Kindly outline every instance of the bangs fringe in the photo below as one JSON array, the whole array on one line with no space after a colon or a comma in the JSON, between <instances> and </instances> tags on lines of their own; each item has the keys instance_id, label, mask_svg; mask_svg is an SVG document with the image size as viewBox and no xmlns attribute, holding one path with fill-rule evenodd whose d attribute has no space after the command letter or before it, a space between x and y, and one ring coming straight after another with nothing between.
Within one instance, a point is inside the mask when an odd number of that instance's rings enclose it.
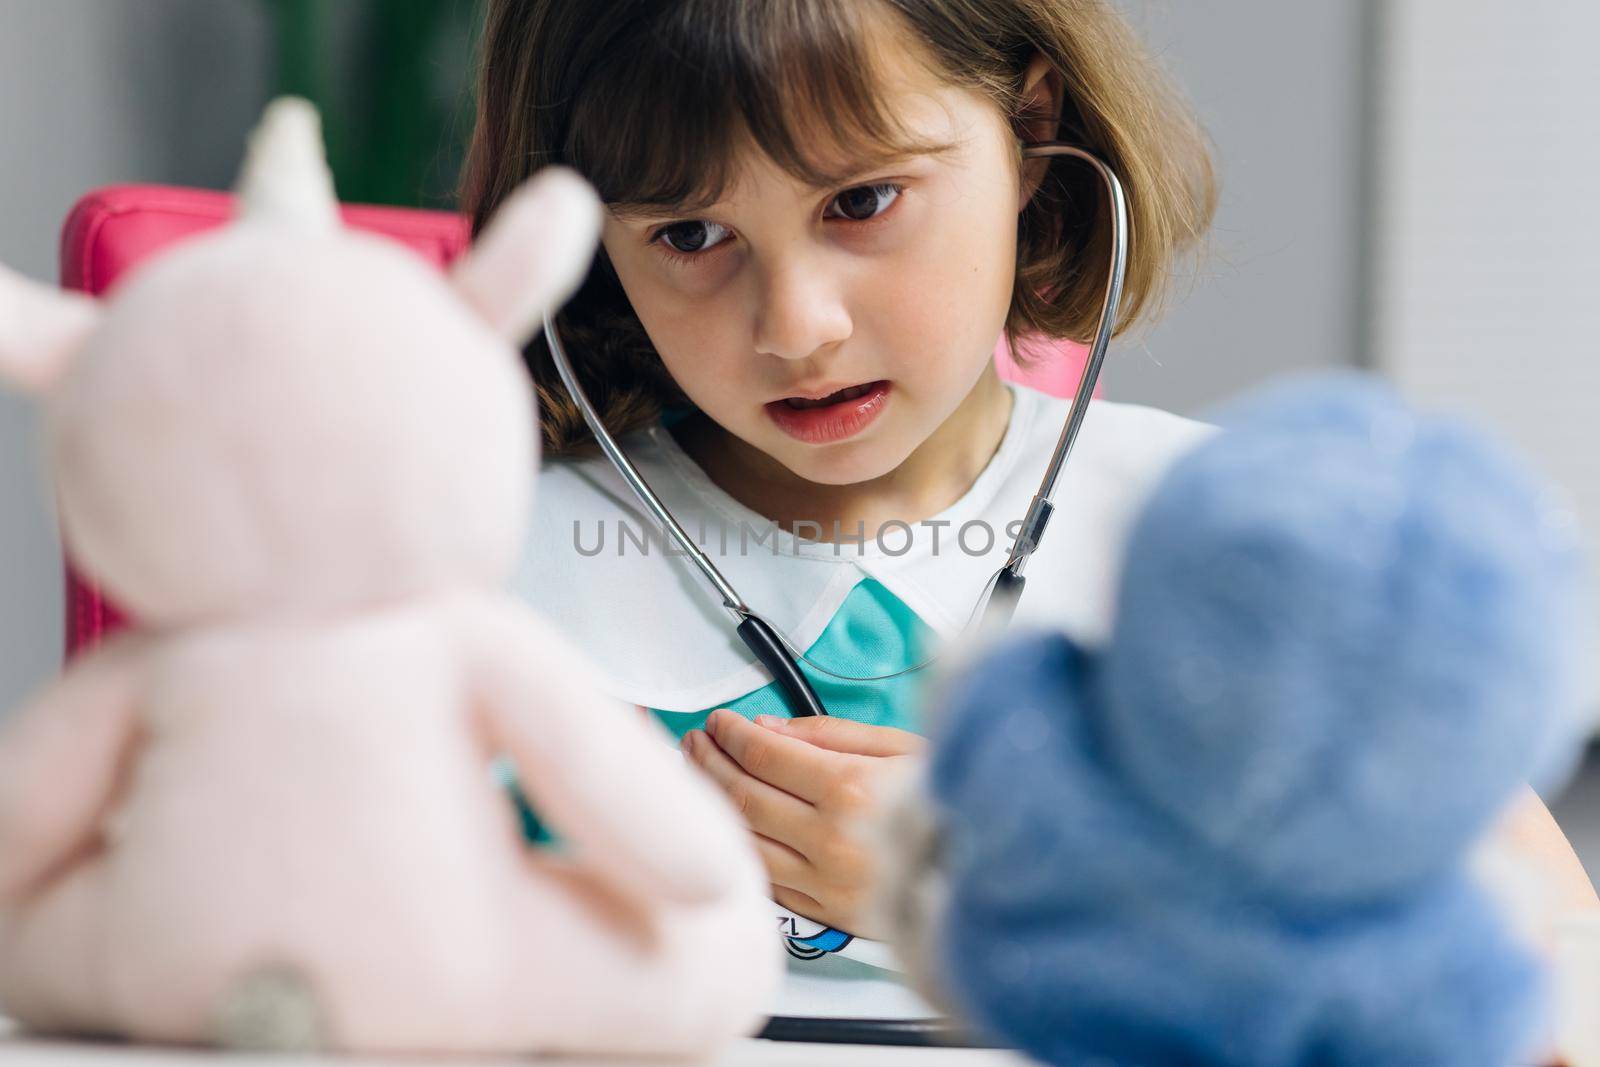
<instances>
[{"instance_id":1,"label":"bangs fringe","mask_svg":"<svg viewBox=\"0 0 1600 1067\"><path fill-rule=\"evenodd\" d=\"M791 176L817 188L839 185L862 168L945 147L915 140L883 108L879 70L865 43L872 39L861 4L845 0L694 0L660 6L655 18L632 21L606 47L574 97L564 154L610 204L702 209L720 199L735 178L735 162L751 144Z\"/></svg>"}]
</instances>

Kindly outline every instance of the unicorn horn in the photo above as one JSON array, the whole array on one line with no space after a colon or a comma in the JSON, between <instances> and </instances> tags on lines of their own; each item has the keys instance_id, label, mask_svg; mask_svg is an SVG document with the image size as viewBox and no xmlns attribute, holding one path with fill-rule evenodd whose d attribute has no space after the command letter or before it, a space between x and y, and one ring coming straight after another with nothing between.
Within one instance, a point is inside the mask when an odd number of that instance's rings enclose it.
<instances>
[{"instance_id":1,"label":"unicorn horn","mask_svg":"<svg viewBox=\"0 0 1600 1067\"><path fill-rule=\"evenodd\" d=\"M238 218L293 226L311 230L330 230L340 225L336 195L324 152L319 113L309 101L295 97L282 97L270 102L249 139L244 165L237 183Z\"/></svg>"}]
</instances>

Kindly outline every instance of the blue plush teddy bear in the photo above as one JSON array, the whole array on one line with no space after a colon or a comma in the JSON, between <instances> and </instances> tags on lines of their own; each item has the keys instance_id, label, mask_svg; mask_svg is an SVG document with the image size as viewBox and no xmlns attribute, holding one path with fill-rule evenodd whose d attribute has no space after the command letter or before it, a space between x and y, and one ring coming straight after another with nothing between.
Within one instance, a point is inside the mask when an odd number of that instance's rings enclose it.
<instances>
[{"instance_id":1,"label":"blue plush teddy bear","mask_svg":"<svg viewBox=\"0 0 1600 1067\"><path fill-rule=\"evenodd\" d=\"M1466 869L1468 853L1524 780L1550 780L1571 755L1590 642L1581 556L1569 514L1497 446L1457 421L1418 415L1376 382L1345 375L1276 388L1233 410L1223 432L1177 462L1150 498L1128 542L1112 635L1104 649L1082 649L1060 635L1012 636L947 686L930 774L932 829L921 859L940 887L915 945L901 944L956 1010L987 1033L1056 1065L1505 1065L1526 1051L1539 1017L1540 973Z\"/></svg>"}]
</instances>

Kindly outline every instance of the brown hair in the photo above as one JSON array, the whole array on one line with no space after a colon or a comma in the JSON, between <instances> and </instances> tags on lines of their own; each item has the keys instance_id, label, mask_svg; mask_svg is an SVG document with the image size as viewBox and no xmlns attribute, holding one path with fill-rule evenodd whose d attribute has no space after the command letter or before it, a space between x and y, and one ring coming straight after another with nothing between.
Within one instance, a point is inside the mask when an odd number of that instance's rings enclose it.
<instances>
[{"instance_id":1,"label":"brown hair","mask_svg":"<svg viewBox=\"0 0 1600 1067\"><path fill-rule=\"evenodd\" d=\"M858 162L928 150L910 142L879 103L865 23L873 12L891 11L912 31L943 78L986 92L1008 118L1019 119L1025 69L1041 53L1062 74L1065 90L1057 138L1093 151L1119 175L1127 193L1131 234L1119 332L1158 307L1172 260L1206 232L1217 198L1207 142L1193 115L1108 0L799 0L490 0L482 48L477 120L460 195L476 234L521 181L546 164L563 163L579 169L606 201L690 207L719 199L743 146L752 143L787 171L817 186L838 181L806 147L820 130ZM1090 167L1058 158L1019 221L1017 269L1007 333L1083 340L1092 334L1100 309L1111 232L1102 187ZM603 253L560 319L582 384L615 435L646 425L666 406L688 403L659 360ZM541 335L526 352L538 395L546 449L560 455L593 441L561 384Z\"/></svg>"}]
</instances>

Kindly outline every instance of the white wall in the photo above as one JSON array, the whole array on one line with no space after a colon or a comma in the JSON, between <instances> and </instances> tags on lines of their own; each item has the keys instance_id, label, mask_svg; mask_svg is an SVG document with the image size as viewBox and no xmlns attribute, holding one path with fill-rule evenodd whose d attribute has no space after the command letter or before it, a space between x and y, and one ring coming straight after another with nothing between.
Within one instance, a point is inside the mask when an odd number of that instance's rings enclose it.
<instances>
[{"instance_id":1,"label":"white wall","mask_svg":"<svg viewBox=\"0 0 1600 1067\"><path fill-rule=\"evenodd\" d=\"M159 181L219 187L226 184L268 83L270 4L262 0L0 0L0 261L44 281L57 278L56 242L61 222L77 197L94 186L129 181ZM59 553L40 465L36 419L28 404L0 392L0 713L56 668L61 651L62 615Z\"/></svg>"},{"instance_id":2,"label":"white wall","mask_svg":"<svg viewBox=\"0 0 1600 1067\"><path fill-rule=\"evenodd\" d=\"M1364 301L1366 182L1371 150L1367 130L1371 11L1384 0L1234 0L1200 4L1190 0L1120 0L1192 100L1215 145L1222 194L1209 250L1196 276L1175 286L1175 303L1167 317L1142 339L1117 343L1109 353L1105 372L1108 394L1192 414L1275 373L1365 362Z\"/></svg>"},{"instance_id":3,"label":"white wall","mask_svg":"<svg viewBox=\"0 0 1600 1067\"><path fill-rule=\"evenodd\" d=\"M1379 365L1412 395L1474 415L1520 445L1537 467L1571 491L1581 524L1600 559L1600 212L1600 63L1600 6L1586 0L1531 0L1513 5L1486 0L1398 0L1390 8L1384 67L1387 105L1382 114L1382 198L1376 249L1374 348Z\"/></svg>"}]
</instances>

